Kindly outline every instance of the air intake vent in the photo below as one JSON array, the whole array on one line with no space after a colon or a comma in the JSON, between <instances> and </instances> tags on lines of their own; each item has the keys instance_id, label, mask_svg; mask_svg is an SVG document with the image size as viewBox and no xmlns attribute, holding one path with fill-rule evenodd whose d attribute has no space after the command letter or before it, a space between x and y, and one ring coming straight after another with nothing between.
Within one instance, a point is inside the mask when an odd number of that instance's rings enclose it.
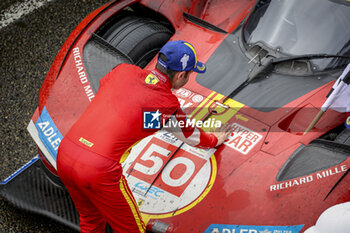
<instances>
[{"instance_id":1,"label":"air intake vent","mask_svg":"<svg viewBox=\"0 0 350 233\"><path fill-rule=\"evenodd\" d=\"M300 61L288 61L279 63L275 65L275 72L284 73L292 73L295 75L301 75L309 73L310 71L308 64L306 61L298 60Z\"/></svg>"},{"instance_id":2,"label":"air intake vent","mask_svg":"<svg viewBox=\"0 0 350 233\"><path fill-rule=\"evenodd\" d=\"M318 139L313 141L307 146L302 145L295 151L281 169L276 177L277 181L283 181L292 179L304 176L320 171L330 168L341 163L347 159L350 153L350 146L344 144L326 140Z\"/></svg>"}]
</instances>

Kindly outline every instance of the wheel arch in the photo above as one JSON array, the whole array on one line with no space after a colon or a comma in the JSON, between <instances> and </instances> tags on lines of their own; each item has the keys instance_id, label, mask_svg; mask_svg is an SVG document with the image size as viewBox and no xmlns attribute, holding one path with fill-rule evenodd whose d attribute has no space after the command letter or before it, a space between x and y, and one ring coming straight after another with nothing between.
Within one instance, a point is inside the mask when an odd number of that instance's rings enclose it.
<instances>
[{"instance_id":1,"label":"wheel arch","mask_svg":"<svg viewBox=\"0 0 350 233\"><path fill-rule=\"evenodd\" d=\"M96 93L99 87L99 80L116 66L122 63L128 63L137 65L143 68L150 62L160 49L173 35L175 31L170 22L163 16L156 12L137 3L136 3L116 13L103 23L92 35L84 47L83 54L83 59L87 74L93 90Z\"/></svg>"}]
</instances>

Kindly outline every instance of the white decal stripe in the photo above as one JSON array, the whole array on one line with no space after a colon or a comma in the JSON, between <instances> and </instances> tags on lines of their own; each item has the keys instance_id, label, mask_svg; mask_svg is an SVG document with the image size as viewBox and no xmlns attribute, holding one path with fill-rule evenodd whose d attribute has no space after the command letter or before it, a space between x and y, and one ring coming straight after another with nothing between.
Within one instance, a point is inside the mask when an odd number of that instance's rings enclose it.
<instances>
[{"instance_id":1,"label":"white decal stripe","mask_svg":"<svg viewBox=\"0 0 350 233\"><path fill-rule=\"evenodd\" d=\"M40 149L43 154L49 163L57 170L57 167L55 159L53 158L43 143L40 138L36 127L35 126L34 122L31 120L27 128L27 129L37 145Z\"/></svg>"},{"instance_id":2,"label":"white decal stripe","mask_svg":"<svg viewBox=\"0 0 350 233\"><path fill-rule=\"evenodd\" d=\"M1 29L5 27L24 16L28 14L41 7L47 3L52 1L54 0L31 0L20 3L17 3L13 5L3 12L0 16L0 29Z\"/></svg>"}]
</instances>

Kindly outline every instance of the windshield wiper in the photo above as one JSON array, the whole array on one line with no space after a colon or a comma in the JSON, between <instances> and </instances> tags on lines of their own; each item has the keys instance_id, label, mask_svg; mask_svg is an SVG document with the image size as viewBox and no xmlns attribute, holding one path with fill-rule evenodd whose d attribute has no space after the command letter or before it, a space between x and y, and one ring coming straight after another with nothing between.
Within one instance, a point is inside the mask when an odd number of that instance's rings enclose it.
<instances>
[{"instance_id":1,"label":"windshield wiper","mask_svg":"<svg viewBox=\"0 0 350 233\"><path fill-rule=\"evenodd\" d=\"M342 55L317 54L305 54L307 55L302 55L285 57L277 58L269 57L269 55L266 56L264 60L259 60L259 64L256 64L252 70L248 75L248 78L227 96L227 98L231 98L235 96L237 94L245 87L255 79L260 76L265 74L266 75L272 72L275 66L276 65L284 62L297 60L308 59L306 60L315 59L336 58L343 58L350 59L350 56Z\"/></svg>"}]
</instances>

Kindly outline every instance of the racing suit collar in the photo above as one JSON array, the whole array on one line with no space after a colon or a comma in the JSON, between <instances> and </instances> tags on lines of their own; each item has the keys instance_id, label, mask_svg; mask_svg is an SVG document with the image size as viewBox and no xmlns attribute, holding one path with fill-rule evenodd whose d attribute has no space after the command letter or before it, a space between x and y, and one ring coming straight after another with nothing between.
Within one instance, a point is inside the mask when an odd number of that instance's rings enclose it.
<instances>
[{"instance_id":1,"label":"racing suit collar","mask_svg":"<svg viewBox=\"0 0 350 233\"><path fill-rule=\"evenodd\" d=\"M159 70L155 69L150 72L155 75L156 75L158 79L165 83L166 86L170 89L172 89L172 85L170 80L169 77L168 77L160 72Z\"/></svg>"}]
</instances>

